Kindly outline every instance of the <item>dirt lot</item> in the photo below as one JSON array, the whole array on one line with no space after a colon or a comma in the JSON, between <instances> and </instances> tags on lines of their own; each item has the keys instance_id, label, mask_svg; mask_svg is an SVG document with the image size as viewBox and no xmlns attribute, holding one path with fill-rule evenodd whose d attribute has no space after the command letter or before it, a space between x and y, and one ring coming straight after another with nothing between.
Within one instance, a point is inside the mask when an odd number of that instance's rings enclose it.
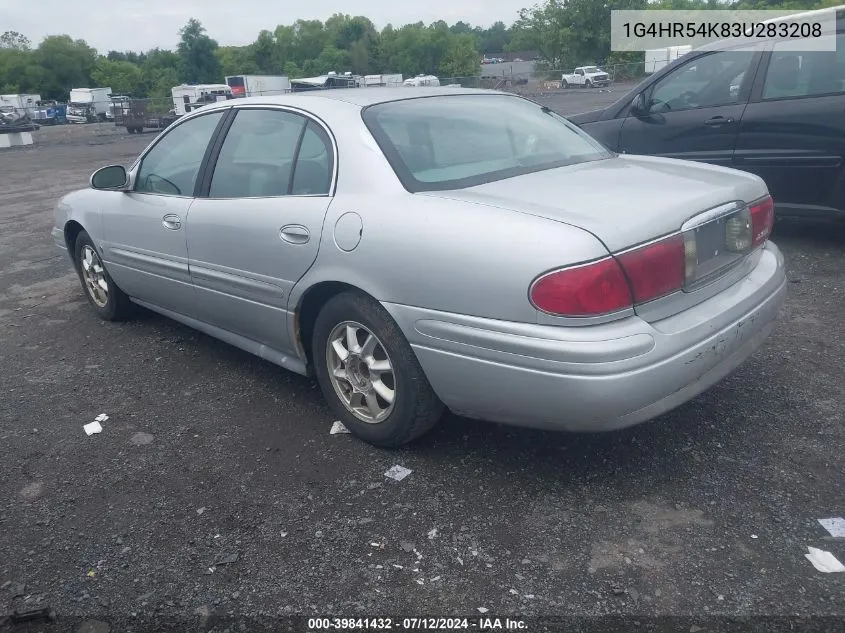
<instances>
[{"instance_id":1,"label":"dirt lot","mask_svg":"<svg viewBox=\"0 0 845 633\"><path fill-rule=\"evenodd\" d=\"M0 152L0 394L0 611L52 606L60 620L51 630L75 630L84 617L109 622L113 631L146 630L144 622L227 628L231 618L267 618L301 613L339 616L420 615L512 616L621 614L691 616L674 630L711 631L715 615L845 615L845 574L820 574L804 557L808 546L823 548L845 562L845 540L831 540L816 519L845 515L845 467L842 456L845 397L845 226L780 222L773 237L788 258L789 296L779 326L765 347L718 386L657 421L620 433L587 437L534 432L449 417L425 439L399 452L377 450L346 435L328 435L332 420L315 384L151 313L123 325L100 322L89 308L68 262L51 244L52 208L62 194L85 185L96 166L131 162L153 135L136 136L101 125L41 129L34 146ZM619 95L575 92L553 98L554 107L565 114L594 107ZM87 437L81 427L106 412L103 434ZM400 483L382 476L395 463L414 470Z\"/></svg>"}]
</instances>

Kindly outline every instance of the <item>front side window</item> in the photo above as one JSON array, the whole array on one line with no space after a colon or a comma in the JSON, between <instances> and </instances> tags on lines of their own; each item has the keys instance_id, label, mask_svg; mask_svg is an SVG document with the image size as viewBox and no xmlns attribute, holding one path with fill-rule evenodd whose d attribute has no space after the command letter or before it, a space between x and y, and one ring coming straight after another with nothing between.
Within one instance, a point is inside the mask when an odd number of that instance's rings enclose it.
<instances>
[{"instance_id":1,"label":"front side window","mask_svg":"<svg viewBox=\"0 0 845 633\"><path fill-rule=\"evenodd\" d=\"M224 115L225 111L218 111L186 121L178 125L169 132L145 155L140 164L135 184L135 191L161 195L182 196L193 196L198 174L208 145L218 124Z\"/></svg>"},{"instance_id":2,"label":"front side window","mask_svg":"<svg viewBox=\"0 0 845 633\"><path fill-rule=\"evenodd\" d=\"M239 111L226 136L214 169L209 194L213 198L268 197L288 195L293 164L300 138L307 121L300 115L280 110L245 109Z\"/></svg>"},{"instance_id":3,"label":"front side window","mask_svg":"<svg viewBox=\"0 0 845 633\"><path fill-rule=\"evenodd\" d=\"M519 97L503 95L456 95L424 98L413 98L374 105L363 109L363 119L403 184L411 192L439 190L468 187L542 170L611 157L611 153L581 130L548 109Z\"/></svg>"},{"instance_id":4,"label":"front side window","mask_svg":"<svg viewBox=\"0 0 845 633\"><path fill-rule=\"evenodd\" d=\"M845 93L845 34L841 33L836 36L836 51L820 51L798 52L793 42L777 42L774 46L766 74L763 91L763 100L809 97Z\"/></svg>"},{"instance_id":5,"label":"front side window","mask_svg":"<svg viewBox=\"0 0 845 633\"><path fill-rule=\"evenodd\" d=\"M756 52L752 48L711 53L691 61L660 80L655 86L651 96L650 112L661 113L735 104L739 103L739 90Z\"/></svg>"}]
</instances>

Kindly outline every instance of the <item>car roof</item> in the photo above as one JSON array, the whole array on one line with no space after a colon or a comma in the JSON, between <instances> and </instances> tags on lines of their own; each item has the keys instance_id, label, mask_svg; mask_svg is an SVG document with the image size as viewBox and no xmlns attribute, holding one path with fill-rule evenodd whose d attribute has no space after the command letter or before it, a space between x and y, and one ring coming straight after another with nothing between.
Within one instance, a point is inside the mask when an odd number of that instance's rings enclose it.
<instances>
[{"instance_id":1,"label":"car roof","mask_svg":"<svg viewBox=\"0 0 845 633\"><path fill-rule=\"evenodd\" d=\"M274 96L262 96L241 98L221 102L215 105L221 107L232 104L233 100L238 105L287 105L291 106L304 105L303 99L311 100L316 99L348 103L363 108L374 104L399 101L415 98L460 95L509 95L509 93L495 90L449 87L416 87L405 86L399 87L340 88L334 89L313 90Z\"/></svg>"}]
</instances>

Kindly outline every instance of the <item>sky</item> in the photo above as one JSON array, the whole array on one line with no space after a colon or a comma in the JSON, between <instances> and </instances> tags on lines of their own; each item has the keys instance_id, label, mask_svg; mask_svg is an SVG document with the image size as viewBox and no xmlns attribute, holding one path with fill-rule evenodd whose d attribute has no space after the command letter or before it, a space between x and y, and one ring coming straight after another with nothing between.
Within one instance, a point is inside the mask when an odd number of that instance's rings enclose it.
<instances>
[{"instance_id":1,"label":"sky","mask_svg":"<svg viewBox=\"0 0 845 633\"><path fill-rule=\"evenodd\" d=\"M499 19L509 25L516 20L521 7L533 4L534 0L429 0L423 2L408 0L218 0L86 0L79 2L72 0L40 0L33 4L23 0L0 0L0 31L12 30L22 33L36 46L46 35L67 34L76 39L83 39L103 54L111 50L140 52L156 47L174 49L179 37L178 30L192 17L197 18L220 45L244 45L254 41L261 29L273 29L280 24L291 24L298 19L326 19L335 13L368 16L379 29L390 23L394 26L421 21L427 24L442 18L450 24L462 20L485 28Z\"/></svg>"}]
</instances>

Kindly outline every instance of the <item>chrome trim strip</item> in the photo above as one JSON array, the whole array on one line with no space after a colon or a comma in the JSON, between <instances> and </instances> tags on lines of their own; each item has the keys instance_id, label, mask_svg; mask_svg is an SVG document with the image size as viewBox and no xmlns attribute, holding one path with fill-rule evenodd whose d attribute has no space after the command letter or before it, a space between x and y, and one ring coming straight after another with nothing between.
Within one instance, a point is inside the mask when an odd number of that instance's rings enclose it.
<instances>
[{"instance_id":1,"label":"chrome trim strip","mask_svg":"<svg viewBox=\"0 0 845 633\"><path fill-rule=\"evenodd\" d=\"M706 211L693 217L682 225L680 230L684 233L725 216L740 210L748 205L741 201L736 201L727 203Z\"/></svg>"}]
</instances>

